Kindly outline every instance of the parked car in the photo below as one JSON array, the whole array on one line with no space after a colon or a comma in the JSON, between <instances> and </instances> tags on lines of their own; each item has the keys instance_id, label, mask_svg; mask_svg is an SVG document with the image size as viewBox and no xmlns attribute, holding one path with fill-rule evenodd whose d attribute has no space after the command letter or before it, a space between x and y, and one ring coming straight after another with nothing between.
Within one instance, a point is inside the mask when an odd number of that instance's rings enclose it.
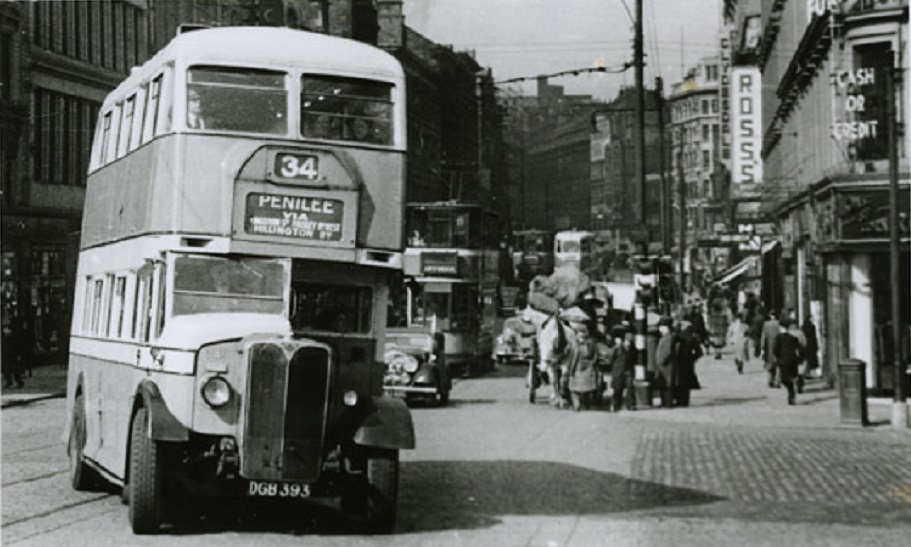
<instances>
[{"instance_id":1,"label":"parked car","mask_svg":"<svg viewBox=\"0 0 911 547\"><path fill-rule=\"evenodd\" d=\"M386 368L384 379L384 389L387 395L406 399L406 401L421 399L426 400L435 400L441 405L447 405L452 387L451 373L445 359L444 337L442 333L431 333L429 328L412 326L414 327L387 328L384 357Z\"/></svg>"},{"instance_id":2,"label":"parked car","mask_svg":"<svg viewBox=\"0 0 911 547\"><path fill-rule=\"evenodd\" d=\"M536 351L535 334L537 329L534 324L523 319L521 315L516 315L504 321L503 332L495 339L493 358L498 364L525 363L536 361Z\"/></svg>"}]
</instances>

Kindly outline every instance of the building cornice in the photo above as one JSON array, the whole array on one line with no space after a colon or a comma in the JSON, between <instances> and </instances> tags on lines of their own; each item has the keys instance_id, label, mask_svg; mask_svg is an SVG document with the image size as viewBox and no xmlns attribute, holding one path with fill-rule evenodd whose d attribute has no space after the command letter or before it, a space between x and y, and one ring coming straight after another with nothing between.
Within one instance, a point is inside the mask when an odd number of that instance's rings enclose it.
<instances>
[{"instance_id":1,"label":"building cornice","mask_svg":"<svg viewBox=\"0 0 911 547\"><path fill-rule=\"evenodd\" d=\"M38 48L33 47L30 52L33 70L66 80L77 82L108 91L114 88L123 80L126 75L121 73L109 70L62 55L54 53Z\"/></svg>"}]
</instances>

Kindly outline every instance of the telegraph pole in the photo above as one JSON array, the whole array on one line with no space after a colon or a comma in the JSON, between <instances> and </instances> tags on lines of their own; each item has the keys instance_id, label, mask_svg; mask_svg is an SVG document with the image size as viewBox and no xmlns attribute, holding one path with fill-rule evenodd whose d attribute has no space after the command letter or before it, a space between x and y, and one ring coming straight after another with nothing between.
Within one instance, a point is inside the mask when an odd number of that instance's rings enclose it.
<instances>
[{"instance_id":1,"label":"telegraph pole","mask_svg":"<svg viewBox=\"0 0 911 547\"><path fill-rule=\"evenodd\" d=\"M904 384L905 378L901 356L900 290L900 262L899 203L898 164L895 111L895 87L896 71L893 54L889 56L886 78L886 116L888 127L889 192L890 208L889 212L890 258L891 312L894 378L895 389L891 421L893 426L899 428L909 428L909 417Z\"/></svg>"},{"instance_id":2,"label":"telegraph pole","mask_svg":"<svg viewBox=\"0 0 911 547\"><path fill-rule=\"evenodd\" d=\"M634 43L634 57L636 97L635 103L636 125L636 180L641 192L640 198L641 218L642 225L645 232L646 247L644 251L647 255L649 236L647 218L647 200L645 166L645 115L643 74L644 70L643 47L643 0L636 0L635 32Z\"/></svg>"},{"instance_id":3,"label":"telegraph pole","mask_svg":"<svg viewBox=\"0 0 911 547\"><path fill-rule=\"evenodd\" d=\"M679 199L679 220L680 224L679 231L679 266L680 286L681 294L685 289L685 265L686 243L686 184L683 163L685 143L685 128L680 126L679 145L677 152L678 187Z\"/></svg>"},{"instance_id":4,"label":"telegraph pole","mask_svg":"<svg viewBox=\"0 0 911 547\"><path fill-rule=\"evenodd\" d=\"M663 107L664 107L663 94L663 81L661 77L655 77L655 84L656 89L655 94L659 134L659 156L661 209L660 226L662 245L664 253L669 253L672 245L672 223L670 191L666 180L665 165L665 133Z\"/></svg>"}]
</instances>

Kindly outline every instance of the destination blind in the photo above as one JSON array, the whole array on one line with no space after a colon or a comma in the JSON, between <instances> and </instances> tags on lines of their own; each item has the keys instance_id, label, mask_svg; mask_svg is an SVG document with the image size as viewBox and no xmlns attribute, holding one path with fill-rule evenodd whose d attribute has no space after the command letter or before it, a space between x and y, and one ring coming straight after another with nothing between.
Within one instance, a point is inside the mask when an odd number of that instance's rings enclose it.
<instances>
[{"instance_id":1,"label":"destination blind","mask_svg":"<svg viewBox=\"0 0 911 547\"><path fill-rule=\"evenodd\" d=\"M323 241L341 241L344 203L339 200L302 196L287 196L259 193L247 194L245 221L245 230L247 234L289 237L301 239Z\"/></svg>"}]
</instances>

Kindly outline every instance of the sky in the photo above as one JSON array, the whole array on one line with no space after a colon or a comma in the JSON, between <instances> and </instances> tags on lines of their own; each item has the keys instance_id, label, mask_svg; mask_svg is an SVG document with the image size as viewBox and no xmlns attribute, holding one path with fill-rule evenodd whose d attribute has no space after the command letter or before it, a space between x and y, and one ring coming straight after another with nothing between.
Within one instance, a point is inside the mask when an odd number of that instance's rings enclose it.
<instances>
[{"instance_id":1,"label":"sky","mask_svg":"<svg viewBox=\"0 0 911 547\"><path fill-rule=\"evenodd\" d=\"M610 70L632 60L633 18L636 0L404 0L405 24L432 41L453 46L457 51L473 50L480 65L492 68L495 82L518 77L528 77L595 66L599 61ZM643 26L646 60L644 80L652 88L656 76L663 77L665 91L702 57L716 55L721 19L721 0L643 0ZM621 87L635 84L634 69L618 74L584 74L550 79L550 84L563 85L567 94L588 94L606 100L613 99ZM513 84L512 88L524 94L534 94L534 83Z\"/></svg>"}]
</instances>

